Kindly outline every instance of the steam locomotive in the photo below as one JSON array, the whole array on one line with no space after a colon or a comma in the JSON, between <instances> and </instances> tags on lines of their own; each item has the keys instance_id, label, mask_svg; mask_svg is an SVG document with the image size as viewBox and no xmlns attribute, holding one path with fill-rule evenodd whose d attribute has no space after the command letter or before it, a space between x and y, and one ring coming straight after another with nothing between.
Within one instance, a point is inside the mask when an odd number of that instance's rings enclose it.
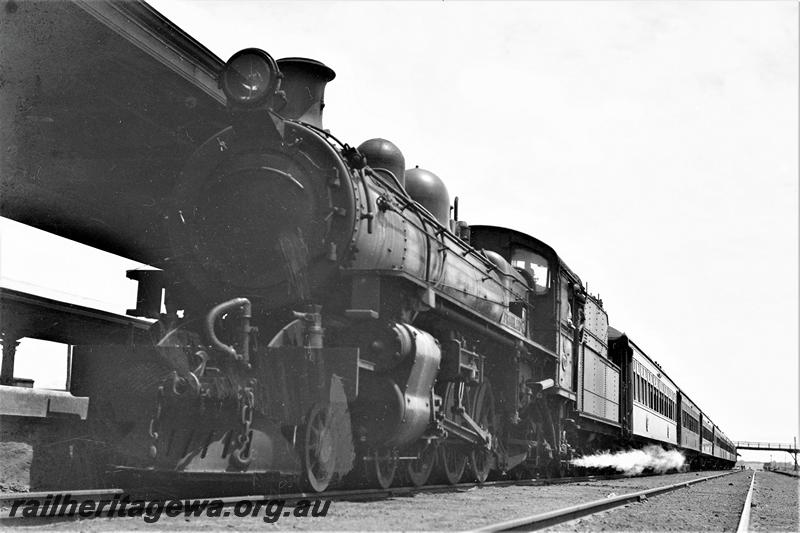
<instances>
[{"instance_id":1,"label":"steam locomotive","mask_svg":"<svg viewBox=\"0 0 800 533\"><path fill-rule=\"evenodd\" d=\"M100 478L118 486L143 486L154 492L244 494L289 482L320 493L332 486L452 483L468 478L482 483L491 475L562 475L576 455L658 441L685 450L693 460L726 467L736 456L715 456L715 450L732 449L729 442L627 336L610 328L601 300L587 292L579 277L544 242L509 228L469 225L461 221L442 180L427 169L406 169L403 153L388 140L373 139L351 148L322 127L323 88L336 74L320 62L296 57L278 60L255 48L235 53L220 75L231 124L204 143L186 164L164 216L173 247L161 270L129 272L139 283L137 307L128 313L154 319L152 343L133 346L76 346L73 355L73 393L91 397L87 437L72 441L69 456L76 465L70 478L96 487Z\"/></svg>"}]
</instances>

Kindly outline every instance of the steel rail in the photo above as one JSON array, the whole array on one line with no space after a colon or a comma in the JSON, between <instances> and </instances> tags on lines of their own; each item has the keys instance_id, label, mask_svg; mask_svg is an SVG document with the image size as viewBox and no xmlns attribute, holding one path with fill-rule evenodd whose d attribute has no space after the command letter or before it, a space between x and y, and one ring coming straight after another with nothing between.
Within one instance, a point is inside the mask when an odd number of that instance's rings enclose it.
<instances>
[{"instance_id":1,"label":"steel rail","mask_svg":"<svg viewBox=\"0 0 800 533\"><path fill-rule=\"evenodd\" d=\"M420 487L406 486L390 487L386 489L376 488L349 489L326 491L322 493L305 492L281 494L237 496L216 498L222 501L225 505L245 500L252 501L259 501L278 498L289 503L304 499L319 498L334 500L346 499L351 500L387 498L397 496L407 496L420 493L457 492L471 489L475 487L539 486L613 480L633 477L622 474L611 475L597 475L578 477L550 478L492 481L481 483L471 482L452 484L425 485ZM651 475L633 476L636 477L648 477Z\"/></svg>"},{"instance_id":2,"label":"steel rail","mask_svg":"<svg viewBox=\"0 0 800 533\"><path fill-rule=\"evenodd\" d=\"M176 497L175 500L220 500L225 507L233 506L242 501L258 502L274 500L280 500L289 505L299 501L311 499L365 501L401 496L409 496L420 493L461 492L477 487L522 487L560 485L622 479L630 479L638 477L669 476L674 474L649 474L633 476L623 474L595 475L574 477L492 481L480 484L473 482L449 484L426 485L419 487L410 486L392 487L387 489L373 488L335 490L321 493L309 492L283 493L218 497L208 496L185 498ZM23 500L34 500L43 501L49 497L54 498L59 495L68 497L79 502L90 500L110 500L117 496L121 498L128 494L122 489L65 490L38 492L0 493L0 507L9 507L8 502ZM0 514L0 523L6 520L24 518L19 514L12 517ZM152 502L165 501L171 498L162 498L144 501L145 507ZM67 516L55 516L50 518L60 519L71 518ZM693 480L688 483L695 483L700 480ZM676 485L686 485L687 481Z\"/></svg>"},{"instance_id":3,"label":"steel rail","mask_svg":"<svg viewBox=\"0 0 800 533\"><path fill-rule=\"evenodd\" d=\"M780 474L786 476L797 478L800 477L798 474L794 473L795 471L790 472L778 470L769 470L770 472Z\"/></svg>"},{"instance_id":4,"label":"steel rail","mask_svg":"<svg viewBox=\"0 0 800 533\"><path fill-rule=\"evenodd\" d=\"M753 472L750 485L744 504L736 532L739 533L746 533L749 529L750 518L753 492L756 473L754 470Z\"/></svg>"},{"instance_id":5,"label":"steel rail","mask_svg":"<svg viewBox=\"0 0 800 533\"><path fill-rule=\"evenodd\" d=\"M426 485L420 487L408 486L391 487L386 489L372 488L332 490L321 493L310 492L274 493L255 495L225 496L221 497L207 496L194 498L175 498L179 499L213 499L222 501L226 506L241 501L261 501L269 499L280 499L289 502L295 502L302 499L321 498L334 500L366 498L375 499L384 497L401 496L424 492L441 492L465 490L478 486L494 487L513 486L540 486L609 480L631 477L620 474L611 475L596 475L576 477L489 481L481 484L466 482L466 483ZM34 492L22 492L0 493L0 506L5 502L21 500L44 500L48 497L68 496L79 501L85 501L97 496L110 498L127 494L122 488L74 490L61 490ZM160 501L156 498L148 501Z\"/></svg>"},{"instance_id":6,"label":"steel rail","mask_svg":"<svg viewBox=\"0 0 800 533\"><path fill-rule=\"evenodd\" d=\"M121 496L125 494L124 489L114 488L109 489L95 489L73 490L42 491L40 492L18 492L0 493L0 503L19 500L23 499L28 500L44 500L48 497L59 495L67 495L79 501L85 501L90 499L94 496L108 496L113 497L117 495Z\"/></svg>"},{"instance_id":7,"label":"steel rail","mask_svg":"<svg viewBox=\"0 0 800 533\"><path fill-rule=\"evenodd\" d=\"M650 496L654 496L682 488L688 487L693 484L707 481L732 474L734 470L724 473L697 479L685 481L673 484L626 494L611 498L606 498L543 513L489 525L473 530L472 533L506 531L530 531L561 524L585 516L624 505L632 502L645 500Z\"/></svg>"},{"instance_id":8,"label":"steel rail","mask_svg":"<svg viewBox=\"0 0 800 533\"><path fill-rule=\"evenodd\" d=\"M305 492L215 497L211 496L184 498L159 498L143 501L144 509L156 502L171 500L220 500L224 507L232 507L241 501L258 502L266 502L278 500L290 506L302 500L319 499L334 501L368 501L401 496L411 496L419 493L462 492L478 486L487 487L522 486L541 486L610 480L632 477L619 474L564 478L555 478L516 480L504 480L481 483L468 483L425 485L420 487L408 486L391 487L387 489L373 488L333 490L321 493ZM11 507L11 502L34 500L42 503L48 498L59 506L67 496L79 505L85 501L110 501L116 497L121 500L127 493L122 489L94 489L88 490L38 492L0 493L0 507ZM54 513L53 516L33 518L38 521L61 520L71 520L78 516ZM22 513L18 512L13 516L8 516L8 509L0 515L0 524L9 521L27 519ZM106 516L111 508L101 512L100 516ZM139 498L128 498L133 502Z\"/></svg>"},{"instance_id":9,"label":"steel rail","mask_svg":"<svg viewBox=\"0 0 800 533\"><path fill-rule=\"evenodd\" d=\"M594 475L575 477L548 478L488 481L483 483L471 482L465 482L453 484L444 484L426 485L418 487L405 485L386 488L365 488L334 490L330 490L320 493L313 492L275 493L266 494L216 497L207 497L203 499L219 499L226 505L232 505L240 501L264 501L277 499L284 500L287 504L301 500L309 499L344 500L369 500L399 496L409 496L420 493L459 492L464 491L477 487L514 487L545 486L625 479L676 475L681 473L677 472L666 474L641 474L634 476L623 474Z\"/></svg>"}]
</instances>

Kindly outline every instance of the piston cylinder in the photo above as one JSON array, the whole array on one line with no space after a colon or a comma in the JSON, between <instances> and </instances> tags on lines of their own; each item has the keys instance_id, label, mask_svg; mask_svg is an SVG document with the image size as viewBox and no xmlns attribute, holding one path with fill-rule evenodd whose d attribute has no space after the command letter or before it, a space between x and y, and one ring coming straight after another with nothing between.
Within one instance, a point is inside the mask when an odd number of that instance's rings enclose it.
<instances>
[{"instance_id":1,"label":"piston cylinder","mask_svg":"<svg viewBox=\"0 0 800 533\"><path fill-rule=\"evenodd\" d=\"M397 323L392 328L397 336L396 346L401 347L403 353L396 354L399 364L390 370L364 376L364 382L359 391L359 405L354 409L360 421L374 440L373 445L400 447L414 441L424 433L432 419L433 409L431 391L439 369L441 358L441 351L437 341L432 335L407 324Z\"/></svg>"}]
</instances>

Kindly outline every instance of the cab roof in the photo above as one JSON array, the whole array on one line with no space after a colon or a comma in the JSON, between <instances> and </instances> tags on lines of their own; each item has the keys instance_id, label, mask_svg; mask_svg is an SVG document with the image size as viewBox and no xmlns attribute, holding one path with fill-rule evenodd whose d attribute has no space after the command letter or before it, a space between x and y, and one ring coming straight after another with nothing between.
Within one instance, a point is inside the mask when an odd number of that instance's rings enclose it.
<instances>
[{"instance_id":1,"label":"cab roof","mask_svg":"<svg viewBox=\"0 0 800 533\"><path fill-rule=\"evenodd\" d=\"M570 276L577 280L577 282L583 285L578 275L570 268L550 245L536 238L517 230L508 228L490 225L470 225L471 230L484 230L499 233L504 233L508 235L510 240L510 244L518 244L532 249L541 251L556 258L560 267L568 272Z\"/></svg>"}]
</instances>

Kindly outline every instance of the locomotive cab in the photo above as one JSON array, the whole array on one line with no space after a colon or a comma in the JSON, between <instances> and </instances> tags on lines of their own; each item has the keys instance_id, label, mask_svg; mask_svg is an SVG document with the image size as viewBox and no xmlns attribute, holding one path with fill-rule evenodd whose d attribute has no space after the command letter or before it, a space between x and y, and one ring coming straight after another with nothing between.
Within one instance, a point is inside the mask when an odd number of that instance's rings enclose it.
<instances>
[{"instance_id":1,"label":"locomotive cab","mask_svg":"<svg viewBox=\"0 0 800 533\"><path fill-rule=\"evenodd\" d=\"M548 393L561 399L564 419L568 420L565 429L576 430L569 439L571 444L580 449L599 438L607 440L618 434L620 426L619 392L620 388L620 367L608 357L608 319L601 300L587 293L579 277L566 265L553 248L535 238L510 229L488 226L471 226L472 246L493 250L509 261L513 267L534 281L531 285L530 337L556 356L553 366L545 369L554 380L554 386Z\"/></svg>"},{"instance_id":2,"label":"locomotive cab","mask_svg":"<svg viewBox=\"0 0 800 533\"><path fill-rule=\"evenodd\" d=\"M477 248L491 250L499 254L519 272L533 280L530 298L529 329L530 337L558 357L558 363L553 370L559 394L575 400L573 378L573 344L581 306L579 300L583 289L575 290L575 286L580 287L580 280L559 258L553 249L539 240L517 231L505 228L473 225L470 229L472 245Z\"/></svg>"}]
</instances>

